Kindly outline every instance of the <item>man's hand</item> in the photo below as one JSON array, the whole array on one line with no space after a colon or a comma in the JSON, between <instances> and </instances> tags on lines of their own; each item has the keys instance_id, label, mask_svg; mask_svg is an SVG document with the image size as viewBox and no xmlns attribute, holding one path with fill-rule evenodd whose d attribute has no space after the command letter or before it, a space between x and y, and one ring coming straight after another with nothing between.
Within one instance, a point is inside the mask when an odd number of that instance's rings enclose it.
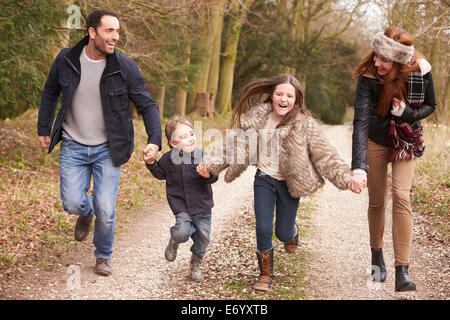
<instances>
[{"instance_id":1,"label":"man's hand","mask_svg":"<svg viewBox=\"0 0 450 320\"><path fill-rule=\"evenodd\" d=\"M148 144L145 148L142 153L143 155L143 159L145 163L150 164L154 163L156 160L157 155L159 150L159 146L154 144Z\"/></svg>"},{"instance_id":2,"label":"man's hand","mask_svg":"<svg viewBox=\"0 0 450 320\"><path fill-rule=\"evenodd\" d=\"M38 139L40 146L40 147L44 148L48 148L50 145L50 136L39 136Z\"/></svg>"}]
</instances>

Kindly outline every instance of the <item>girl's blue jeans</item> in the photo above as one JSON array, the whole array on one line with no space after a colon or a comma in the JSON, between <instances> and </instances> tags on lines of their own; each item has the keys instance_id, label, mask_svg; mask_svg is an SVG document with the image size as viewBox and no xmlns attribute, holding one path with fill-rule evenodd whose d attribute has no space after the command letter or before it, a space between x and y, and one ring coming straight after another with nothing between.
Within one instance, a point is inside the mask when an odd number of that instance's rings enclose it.
<instances>
[{"instance_id":1,"label":"girl's blue jeans","mask_svg":"<svg viewBox=\"0 0 450 320\"><path fill-rule=\"evenodd\" d=\"M265 252L272 249L272 243L274 212L276 213L275 224L275 234L278 239L283 242L291 241L295 234L295 220L299 204L300 198L293 198L289 193L285 181L281 181L271 177L258 169L255 176L254 187L254 207L256 223L257 252Z\"/></svg>"}]
</instances>

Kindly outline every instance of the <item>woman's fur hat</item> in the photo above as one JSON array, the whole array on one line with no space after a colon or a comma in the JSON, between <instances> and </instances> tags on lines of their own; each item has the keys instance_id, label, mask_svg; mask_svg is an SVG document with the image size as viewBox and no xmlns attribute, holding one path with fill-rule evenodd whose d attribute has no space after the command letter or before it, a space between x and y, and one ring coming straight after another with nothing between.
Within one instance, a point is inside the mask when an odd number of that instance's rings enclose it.
<instances>
[{"instance_id":1,"label":"woman's fur hat","mask_svg":"<svg viewBox=\"0 0 450 320\"><path fill-rule=\"evenodd\" d=\"M388 59L402 64L406 64L410 62L414 52L414 45L408 46L404 45L388 37L382 32L379 32L374 38L371 44L371 48L375 51L374 52Z\"/></svg>"}]
</instances>

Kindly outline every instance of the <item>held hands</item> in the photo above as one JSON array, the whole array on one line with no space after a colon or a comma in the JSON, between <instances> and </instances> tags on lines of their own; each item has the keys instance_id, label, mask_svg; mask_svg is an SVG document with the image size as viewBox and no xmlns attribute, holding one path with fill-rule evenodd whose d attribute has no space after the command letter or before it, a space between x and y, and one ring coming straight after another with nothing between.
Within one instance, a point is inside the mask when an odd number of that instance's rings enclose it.
<instances>
[{"instance_id":1,"label":"held hands","mask_svg":"<svg viewBox=\"0 0 450 320\"><path fill-rule=\"evenodd\" d=\"M204 164L202 163L197 166L196 170L198 174L207 179L209 179L211 176L210 172L208 170Z\"/></svg>"},{"instance_id":2,"label":"held hands","mask_svg":"<svg viewBox=\"0 0 450 320\"><path fill-rule=\"evenodd\" d=\"M362 191L367 185L367 176L364 174L356 173L352 173L352 175L350 177L349 184L348 186L351 191L355 193L360 194Z\"/></svg>"},{"instance_id":3,"label":"held hands","mask_svg":"<svg viewBox=\"0 0 450 320\"><path fill-rule=\"evenodd\" d=\"M144 162L148 164L153 164L156 160L157 155L159 151L159 146L154 144L148 144L145 148L142 153Z\"/></svg>"}]
</instances>

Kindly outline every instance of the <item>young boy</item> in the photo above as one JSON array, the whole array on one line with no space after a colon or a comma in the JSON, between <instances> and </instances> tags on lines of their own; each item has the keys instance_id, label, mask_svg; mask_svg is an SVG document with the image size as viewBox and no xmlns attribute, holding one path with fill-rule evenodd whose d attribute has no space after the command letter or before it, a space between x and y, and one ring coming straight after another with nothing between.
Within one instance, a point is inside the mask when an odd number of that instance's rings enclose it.
<instances>
[{"instance_id":1,"label":"young boy","mask_svg":"<svg viewBox=\"0 0 450 320\"><path fill-rule=\"evenodd\" d=\"M155 178L166 181L166 194L169 205L176 218L176 224L170 228L171 237L165 252L165 256L168 261L175 261L178 245L187 241L191 237L194 242L190 249L192 253L190 268L190 278L196 282L200 282L204 279L199 268L210 240L211 218L211 210L214 205L211 184L217 181L219 177L211 175L204 167L198 167L204 155L204 151L195 147L195 137L192 125L187 119L176 116L166 124L165 132L171 151L167 152L157 161L149 160L144 152L143 156L148 168Z\"/></svg>"}]
</instances>

